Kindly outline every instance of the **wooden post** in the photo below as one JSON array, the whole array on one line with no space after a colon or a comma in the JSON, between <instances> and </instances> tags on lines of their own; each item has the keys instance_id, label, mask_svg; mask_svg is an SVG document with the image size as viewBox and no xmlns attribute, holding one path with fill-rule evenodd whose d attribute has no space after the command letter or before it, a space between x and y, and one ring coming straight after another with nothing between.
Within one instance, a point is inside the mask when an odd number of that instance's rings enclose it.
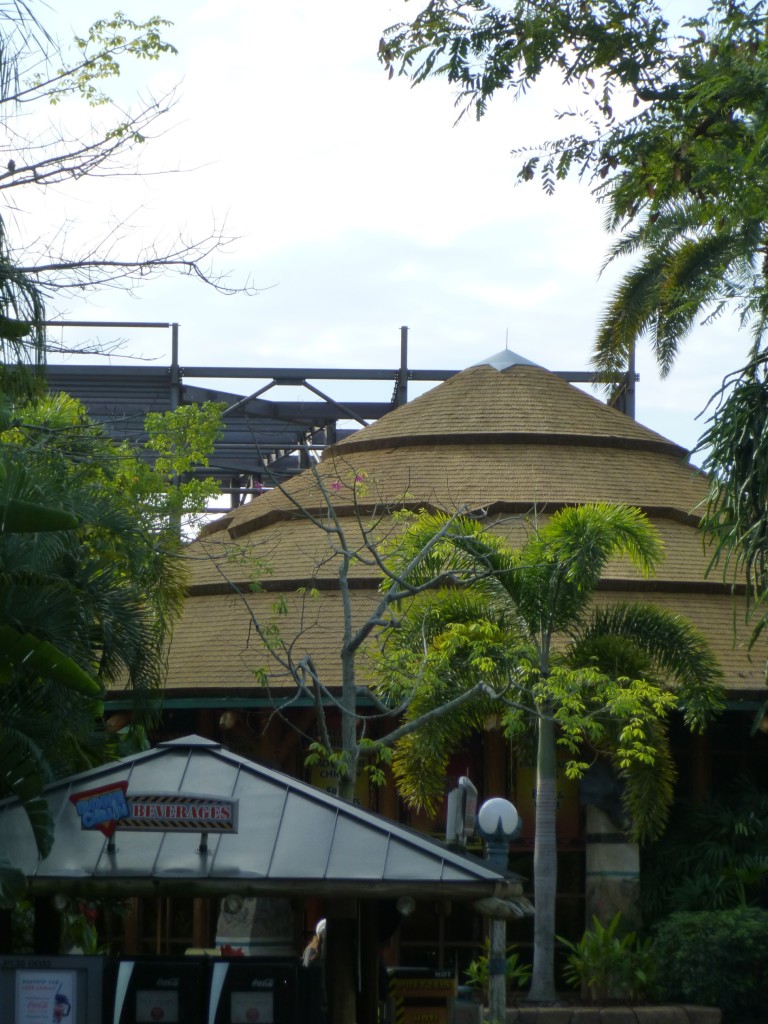
<instances>
[{"instance_id":1,"label":"wooden post","mask_svg":"<svg viewBox=\"0 0 768 1024\"><path fill-rule=\"evenodd\" d=\"M211 900L206 897L194 897L193 902L193 925L192 946L199 948L207 948L211 946Z\"/></svg>"},{"instance_id":2,"label":"wooden post","mask_svg":"<svg viewBox=\"0 0 768 1024\"><path fill-rule=\"evenodd\" d=\"M131 956L139 955L142 951L140 938L141 934L140 924L141 920L141 907L139 899L135 897L131 897L128 902L128 908L123 920L123 932L122 955Z\"/></svg>"},{"instance_id":3,"label":"wooden post","mask_svg":"<svg viewBox=\"0 0 768 1024\"><path fill-rule=\"evenodd\" d=\"M59 912L56 910L50 897L38 897L33 900L34 914L33 937L34 952L38 954L53 955L60 953L59 945L61 932L61 920Z\"/></svg>"},{"instance_id":4,"label":"wooden post","mask_svg":"<svg viewBox=\"0 0 768 1024\"><path fill-rule=\"evenodd\" d=\"M693 733L690 737L691 751L690 755L691 763L691 796L695 802L700 803L711 798L712 788L712 759L710 735Z\"/></svg>"},{"instance_id":5,"label":"wooden post","mask_svg":"<svg viewBox=\"0 0 768 1024\"><path fill-rule=\"evenodd\" d=\"M500 723L488 721L483 737L483 789L486 794L496 794L507 795L509 791L509 782L506 764L507 760L508 744L501 730Z\"/></svg>"},{"instance_id":6,"label":"wooden post","mask_svg":"<svg viewBox=\"0 0 768 1024\"><path fill-rule=\"evenodd\" d=\"M331 1021L335 1024L356 1024L356 1002L358 983L357 970L358 954L357 909L356 900L335 900L328 908L326 939L326 983Z\"/></svg>"},{"instance_id":7,"label":"wooden post","mask_svg":"<svg viewBox=\"0 0 768 1024\"><path fill-rule=\"evenodd\" d=\"M370 901L360 903L360 990L357 1002L357 1024L377 1024L379 1005L379 967L380 957L378 935L378 903Z\"/></svg>"}]
</instances>

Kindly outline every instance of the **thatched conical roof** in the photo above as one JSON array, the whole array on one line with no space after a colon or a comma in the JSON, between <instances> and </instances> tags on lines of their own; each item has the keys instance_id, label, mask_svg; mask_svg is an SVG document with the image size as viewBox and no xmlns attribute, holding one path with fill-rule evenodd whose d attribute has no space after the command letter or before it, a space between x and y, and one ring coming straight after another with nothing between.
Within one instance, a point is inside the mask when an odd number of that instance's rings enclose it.
<instances>
[{"instance_id":1,"label":"thatched conical roof","mask_svg":"<svg viewBox=\"0 0 768 1024\"><path fill-rule=\"evenodd\" d=\"M337 559L331 553L328 535L305 514L327 521L329 506L340 519L351 542L360 526L375 521L379 537L390 529L389 511L396 505L487 512L515 544L525 536L525 514L545 516L563 505L600 501L626 502L645 509L665 540L667 557L654 580L644 581L623 562L610 566L598 599L648 599L685 612L708 636L720 657L729 687L740 690L762 686L762 667L749 661L742 637L734 646L732 601L721 579L707 576L708 560L697 525L709 483L688 461L686 450L538 366L505 351L457 375L329 449L315 469L306 472L217 521L188 550L191 572L190 594L170 651L170 688L253 688L253 669L267 663L250 615L268 619L277 594L291 597L280 617L280 629L331 678L339 665L338 625L340 620ZM357 564L352 571L355 600L361 616L375 598L376 567ZM249 581L260 577L265 591L249 594ZM295 596L300 587L316 588L319 594Z\"/></svg>"}]
</instances>

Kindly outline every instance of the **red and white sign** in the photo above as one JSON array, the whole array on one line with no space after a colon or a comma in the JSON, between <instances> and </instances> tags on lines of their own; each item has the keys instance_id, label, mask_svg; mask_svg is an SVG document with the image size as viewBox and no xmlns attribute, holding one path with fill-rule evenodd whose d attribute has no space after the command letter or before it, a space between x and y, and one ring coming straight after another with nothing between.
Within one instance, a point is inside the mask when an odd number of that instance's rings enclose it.
<instances>
[{"instance_id":1,"label":"red and white sign","mask_svg":"<svg viewBox=\"0 0 768 1024\"><path fill-rule=\"evenodd\" d=\"M199 794L128 794L127 780L109 785L73 794L69 798L78 813L83 831L97 829L109 837L116 831L180 831L237 833L238 800Z\"/></svg>"}]
</instances>

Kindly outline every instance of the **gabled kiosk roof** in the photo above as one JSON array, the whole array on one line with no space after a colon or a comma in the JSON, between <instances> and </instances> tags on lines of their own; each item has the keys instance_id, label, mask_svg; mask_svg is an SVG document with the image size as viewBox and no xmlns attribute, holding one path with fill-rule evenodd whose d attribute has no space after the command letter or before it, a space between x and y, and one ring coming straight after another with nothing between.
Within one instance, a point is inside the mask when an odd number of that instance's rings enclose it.
<instances>
[{"instance_id":1,"label":"gabled kiosk roof","mask_svg":"<svg viewBox=\"0 0 768 1024\"><path fill-rule=\"evenodd\" d=\"M184 890L198 895L226 893L374 897L412 895L476 900L519 892L518 876L503 877L476 857L453 852L443 844L381 816L355 806L279 772L247 760L200 736L189 736L53 784L45 792L56 823L54 851L44 860L39 860L23 807L14 799L0 804L0 848L28 877L32 891L107 893L111 895L143 895ZM134 795L206 797L237 801L237 833L221 833L194 831L116 831L110 840L99 830L83 830L71 796L127 782L127 799Z\"/></svg>"}]
</instances>

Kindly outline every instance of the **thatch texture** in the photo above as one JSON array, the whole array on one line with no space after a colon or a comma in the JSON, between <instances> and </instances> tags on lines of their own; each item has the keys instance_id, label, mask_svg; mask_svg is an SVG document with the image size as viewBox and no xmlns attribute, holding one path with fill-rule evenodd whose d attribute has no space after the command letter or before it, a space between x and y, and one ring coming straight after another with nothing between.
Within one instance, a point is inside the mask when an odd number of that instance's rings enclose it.
<instances>
[{"instance_id":1,"label":"thatch texture","mask_svg":"<svg viewBox=\"0 0 768 1024\"><path fill-rule=\"evenodd\" d=\"M169 688L225 692L233 688L256 687L252 670L268 665L248 608L266 622L278 595L286 595L288 607L279 624L282 637L312 657L330 685L339 665L338 541L302 515L301 507L325 522L338 515L348 545L355 549L365 528L380 540L393 536L392 508L425 506L484 514L514 543L521 543L534 515L544 518L563 505L597 501L619 501L643 507L660 531L668 557L653 580L645 581L623 562L609 566L599 600L652 599L689 617L707 636L720 657L728 688L741 691L763 687L763 664L748 658L742 608L736 609L720 574L707 574L709 558L697 526L709 485L676 445L537 366L515 364L501 371L487 365L470 368L330 449L315 471L308 471L217 521L187 550L191 568L190 594L170 652ZM377 568L357 563L352 570L353 598L362 618L376 595ZM292 687L290 679L277 673L270 678L274 686ZM266 592L249 595L249 584L258 579ZM318 596L296 595L298 587L317 588Z\"/></svg>"}]
</instances>

